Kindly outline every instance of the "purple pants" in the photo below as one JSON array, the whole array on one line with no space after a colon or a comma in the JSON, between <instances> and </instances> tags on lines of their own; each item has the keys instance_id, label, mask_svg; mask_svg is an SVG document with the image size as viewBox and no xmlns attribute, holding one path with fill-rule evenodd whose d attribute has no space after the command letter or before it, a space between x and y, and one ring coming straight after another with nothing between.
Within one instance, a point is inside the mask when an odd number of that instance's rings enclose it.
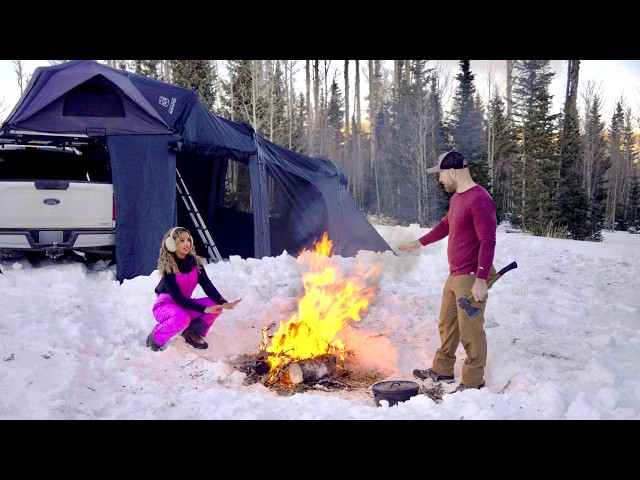
<instances>
[{"instance_id":1,"label":"purple pants","mask_svg":"<svg viewBox=\"0 0 640 480\"><path fill-rule=\"evenodd\" d=\"M202 337L206 336L211 326L220 314L208 314L182 308L173 301L170 295L162 293L158 295L153 307L152 311L155 318L159 323L154 329L153 336L157 342L162 348L171 338L190 326ZM204 298L193 298L194 301L206 307L218 304L205 296Z\"/></svg>"}]
</instances>

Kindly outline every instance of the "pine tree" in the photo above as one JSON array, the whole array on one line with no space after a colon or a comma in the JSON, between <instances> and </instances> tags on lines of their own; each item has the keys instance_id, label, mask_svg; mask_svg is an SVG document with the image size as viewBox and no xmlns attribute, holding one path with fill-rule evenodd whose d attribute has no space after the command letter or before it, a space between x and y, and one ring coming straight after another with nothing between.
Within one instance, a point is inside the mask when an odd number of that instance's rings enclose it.
<instances>
[{"instance_id":1,"label":"pine tree","mask_svg":"<svg viewBox=\"0 0 640 480\"><path fill-rule=\"evenodd\" d=\"M178 86L194 90L202 103L208 110L212 111L215 106L216 96L215 87L216 83L215 79L216 75L209 60L171 60L170 63L172 74L172 83Z\"/></svg>"},{"instance_id":2,"label":"pine tree","mask_svg":"<svg viewBox=\"0 0 640 480\"><path fill-rule=\"evenodd\" d=\"M487 155L491 155L489 163L492 167L491 183L492 187L491 193L496 205L496 215L499 223L505 219L510 208L508 201L511 192L513 167L511 159L516 151L516 139L515 134L507 117L505 103L495 87L488 108L487 134L488 142Z\"/></svg>"},{"instance_id":3,"label":"pine tree","mask_svg":"<svg viewBox=\"0 0 640 480\"><path fill-rule=\"evenodd\" d=\"M483 186L488 191L492 190L489 174L482 104L474 83L475 76L470 70L470 60L461 60L459 63L461 72L455 76L458 83L453 99L453 105L450 115L450 130L453 138L452 147L458 151L468 160L470 173L475 182Z\"/></svg>"},{"instance_id":4,"label":"pine tree","mask_svg":"<svg viewBox=\"0 0 640 480\"><path fill-rule=\"evenodd\" d=\"M580 240L589 240L592 234L588 226L588 201L583 186L582 172L580 158L580 137L577 113L574 109L569 109L562 120L563 126L560 142L560 150L559 161L560 177L557 200L559 213L558 218L558 227L566 230L569 238Z\"/></svg>"},{"instance_id":5,"label":"pine tree","mask_svg":"<svg viewBox=\"0 0 640 480\"><path fill-rule=\"evenodd\" d=\"M618 224L620 212L620 204L624 179L622 175L623 155L623 144L624 114L622 102L617 102L609 130L609 155L610 167L607 172L606 215L606 225L612 231L618 228Z\"/></svg>"},{"instance_id":6,"label":"pine tree","mask_svg":"<svg viewBox=\"0 0 640 480\"><path fill-rule=\"evenodd\" d=\"M133 60L134 73L145 76L154 79L158 80L162 80L159 65L160 67L161 60Z\"/></svg>"},{"instance_id":7,"label":"pine tree","mask_svg":"<svg viewBox=\"0 0 640 480\"><path fill-rule=\"evenodd\" d=\"M607 152L605 125L601 118L601 98L595 94L586 105L584 134L581 149L582 171L582 186L588 201L587 228L590 233L590 239L594 241L601 241L603 237L601 231L604 227L605 223L606 191L606 175L610 164Z\"/></svg>"},{"instance_id":8,"label":"pine tree","mask_svg":"<svg viewBox=\"0 0 640 480\"><path fill-rule=\"evenodd\" d=\"M513 223L536 235L546 235L557 226L559 213L556 199L559 174L557 156L557 127L556 122L558 115L550 114L552 96L549 92L549 86L554 75L550 70L550 62L546 60L520 60L515 65L516 75L514 82L515 116L518 122L519 132L519 157L515 165L512 203L514 207Z\"/></svg>"},{"instance_id":9,"label":"pine tree","mask_svg":"<svg viewBox=\"0 0 640 480\"><path fill-rule=\"evenodd\" d=\"M330 158L334 159L337 163L341 164L341 150L345 140L344 131L344 110L345 104L343 96L335 77L330 86L329 99L327 110L327 126L331 137ZM342 165L337 165L341 172L345 170Z\"/></svg>"}]
</instances>

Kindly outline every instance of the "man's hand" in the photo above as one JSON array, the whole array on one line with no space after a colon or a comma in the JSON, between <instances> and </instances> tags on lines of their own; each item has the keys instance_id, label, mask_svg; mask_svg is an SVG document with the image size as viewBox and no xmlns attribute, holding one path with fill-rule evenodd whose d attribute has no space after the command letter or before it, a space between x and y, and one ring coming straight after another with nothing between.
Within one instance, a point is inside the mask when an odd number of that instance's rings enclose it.
<instances>
[{"instance_id":1,"label":"man's hand","mask_svg":"<svg viewBox=\"0 0 640 480\"><path fill-rule=\"evenodd\" d=\"M479 302L479 301L483 300L486 295L488 290L486 280L476 278L472 287L471 291L475 300Z\"/></svg>"},{"instance_id":2,"label":"man's hand","mask_svg":"<svg viewBox=\"0 0 640 480\"><path fill-rule=\"evenodd\" d=\"M398 246L398 250L405 252L410 252L417 249L421 247L423 245L417 240L409 242L408 242L401 244Z\"/></svg>"}]
</instances>

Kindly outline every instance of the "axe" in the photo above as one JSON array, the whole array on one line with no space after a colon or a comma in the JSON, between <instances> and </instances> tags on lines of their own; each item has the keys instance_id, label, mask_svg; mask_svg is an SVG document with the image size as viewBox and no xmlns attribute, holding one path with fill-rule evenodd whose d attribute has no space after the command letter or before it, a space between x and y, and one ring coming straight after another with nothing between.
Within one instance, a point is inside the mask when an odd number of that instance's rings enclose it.
<instances>
[{"instance_id":1,"label":"axe","mask_svg":"<svg viewBox=\"0 0 640 480\"><path fill-rule=\"evenodd\" d=\"M457 300L459 304L469 316L471 320L475 320L483 310L484 306L484 302L475 302L473 295L466 297L462 297ZM487 288L490 289L495 282L503 275L510 270L517 268L517 263L514 261L506 266L496 273L490 276L487 280Z\"/></svg>"}]
</instances>

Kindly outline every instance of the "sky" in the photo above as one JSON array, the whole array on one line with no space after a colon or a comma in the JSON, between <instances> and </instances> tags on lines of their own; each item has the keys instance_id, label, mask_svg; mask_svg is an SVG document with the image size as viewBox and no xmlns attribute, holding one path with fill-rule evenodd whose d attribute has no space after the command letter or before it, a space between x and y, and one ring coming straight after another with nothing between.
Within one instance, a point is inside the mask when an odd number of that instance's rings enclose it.
<instances>
[{"instance_id":1,"label":"sky","mask_svg":"<svg viewBox=\"0 0 640 480\"><path fill-rule=\"evenodd\" d=\"M603 117L606 122L610 121L616 102L624 97L626 105L636 112L640 110L640 60L582 60L580 66L579 93L584 90L585 82L592 80L604 99ZM477 91L487 99L489 92L488 81L490 74L502 90L506 84L506 60L471 60L471 70L476 75L475 82ZM20 92L14 71L14 66L11 60L0 60L0 105L0 118L5 119L19 98ZM566 87L566 60L551 60L551 67L556 73L551 85L551 91L554 96L554 111L560 111ZM432 61L450 70L453 79L459 71L458 60L436 60ZM25 71L32 74L37 66L48 66L49 62L45 60L25 60ZM344 61L332 61L332 67L337 68L340 79ZM351 74L351 85L356 77ZM361 67L366 68L366 64L361 61ZM582 99L578 98L579 106ZM353 69L354 62L350 62Z\"/></svg>"},{"instance_id":2,"label":"sky","mask_svg":"<svg viewBox=\"0 0 640 480\"><path fill-rule=\"evenodd\" d=\"M412 370L429 368L439 341L437 324L442 288L448 272L446 257L447 239L409 253L398 252L397 247L430 231L415 224L408 226L374 225L397 254L360 251L355 257L321 256L343 279L367 279L366 272L378 271L377 282L369 282L370 302L354 318L346 319L334 338L341 340L349 357L343 370L359 382L336 387L312 383L301 392L272 386L246 371L247 359L257 359L264 331L272 335L276 326L290 324L304 294L303 277L319 254L310 251L297 258L288 254L260 259L231 258L204 268L226 300L242 299L235 309L224 311L207 333L208 350L195 350L179 335L171 339L163 351L153 352L144 341L155 324L151 311L159 278L155 272L118 283L112 263L84 264L79 256L55 261L0 260L0 393L0 420L12 420L594 420L640 420L640 306L640 234L604 232L604 242L589 242L529 236L502 224L498 228L494 266L498 269L516 260L518 267L504 275L491 289L485 315L488 350L484 389L445 394L439 405L423 393L431 384L413 379ZM406 401L392 405L374 400L373 385L383 382L416 382L420 391ZM444 388L451 391L459 382L464 350L459 346L454 373L456 381ZM194 295L203 295L199 286Z\"/></svg>"}]
</instances>

